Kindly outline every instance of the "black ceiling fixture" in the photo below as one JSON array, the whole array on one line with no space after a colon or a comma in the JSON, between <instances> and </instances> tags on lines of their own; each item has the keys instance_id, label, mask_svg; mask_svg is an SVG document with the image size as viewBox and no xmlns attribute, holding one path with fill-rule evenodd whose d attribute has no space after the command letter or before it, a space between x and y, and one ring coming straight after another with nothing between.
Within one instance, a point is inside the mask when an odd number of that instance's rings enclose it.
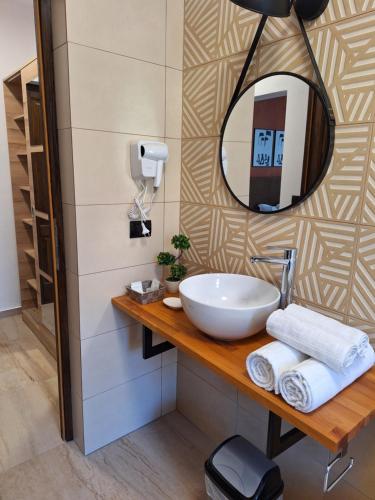
<instances>
[{"instance_id":1,"label":"black ceiling fixture","mask_svg":"<svg viewBox=\"0 0 375 500\"><path fill-rule=\"evenodd\" d=\"M264 15L276 17L287 17L290 15L291 5L292 4L291 0L231 0L232 2L241 7Z\"/></svg>"},{"instance_id":2,"label":"black ceiling fixture","mask_svg":"<svg viewBox=\"0 0 375 500\"><path fill-rule=\"evenodd\" d=\"M321 15L327 7L329 0L252 0L230 0L235 4L248 10L268 16L277 17L288 17L290 14L292 6L293 6L300 17L305 20L311 20L315 19Z\"/></svg>"}]
</instances>

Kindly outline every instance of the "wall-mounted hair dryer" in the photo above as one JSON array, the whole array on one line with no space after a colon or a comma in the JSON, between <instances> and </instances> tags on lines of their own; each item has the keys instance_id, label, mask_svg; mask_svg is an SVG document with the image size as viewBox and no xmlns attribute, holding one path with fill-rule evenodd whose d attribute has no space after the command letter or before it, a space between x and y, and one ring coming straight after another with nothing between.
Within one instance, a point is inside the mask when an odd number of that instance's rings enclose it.
<instances>
[{"instance_id":1,"label":"wall-mounted hair dryer","mask_svg":"<svg viewBox=\"0 0 375 500\"><path fill-rule=\"evenodd\" d=\"M136 181L149 178L154 178L154 187L158 188L160 185L162 177L164 164L168 159L168 147L165 143L142 141L138 141L137 143L131 145L131 170L132 176Z\"/></svg>"}]
</instances>

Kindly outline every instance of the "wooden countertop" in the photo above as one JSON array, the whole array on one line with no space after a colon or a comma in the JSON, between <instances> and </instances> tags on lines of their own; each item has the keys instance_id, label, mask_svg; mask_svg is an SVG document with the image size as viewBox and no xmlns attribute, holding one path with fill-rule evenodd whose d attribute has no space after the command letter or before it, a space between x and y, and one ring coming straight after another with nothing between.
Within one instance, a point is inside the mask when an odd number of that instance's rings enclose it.
<instances>
[{"instance_id":1,"label":"wooden countertop","mask_svg":"<svg viewBox=\"0 0 375 500\"><path fill-rule=\"evenodd\" d=\"M260 404L281 417L332 451L338 452L366 426L371 418L375 417L375 367L368 372L329 402L310 414L304 414L295 410L281 398L258 387L250 379L245 368L245 361L248 354L273 340L265 332L241 341L228 342L218 342L202 333L193 325L182 310L178 311L168 309L161 301L142 306L126 296L111 299L114 306L167 339L178 348L207 366Z\"/></svg>"}]
</instances>

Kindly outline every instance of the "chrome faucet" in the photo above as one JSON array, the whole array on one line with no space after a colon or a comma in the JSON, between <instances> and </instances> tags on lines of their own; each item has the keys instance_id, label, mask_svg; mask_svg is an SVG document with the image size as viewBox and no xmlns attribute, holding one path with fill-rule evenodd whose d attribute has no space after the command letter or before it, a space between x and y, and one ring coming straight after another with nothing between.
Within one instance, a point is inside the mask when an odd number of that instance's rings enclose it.
<instances>
[{"instance_id":1,"label":"chrome faucet","mask_svg":"<svg viewBox=\"0 0 375 500\"><path fill-rule=\"evenodd\" d=\"M290 248L268 247L270 249L284 251L284 258L273 257L269 256L252 256L250 259L251 263L262 263L279 264L283 266L282 280L280 290L281 294L280 303L280 308L284 309L291 303L297 259L297 248Z\"/></svg>"}]
</instances>

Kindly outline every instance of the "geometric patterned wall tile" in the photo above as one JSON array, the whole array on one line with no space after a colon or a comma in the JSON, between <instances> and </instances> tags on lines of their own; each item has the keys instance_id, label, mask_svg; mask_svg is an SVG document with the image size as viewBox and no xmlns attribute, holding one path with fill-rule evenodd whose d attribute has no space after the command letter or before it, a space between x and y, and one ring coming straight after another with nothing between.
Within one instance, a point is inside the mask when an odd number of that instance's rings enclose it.
<instances>
[{"instance_id":1,"label":"geometric patterned wall tile","mask_svg":"<svg viewBox=\"0 0 375 500\"><path fill-rule=\"evenodd\" d=\"M336 312L329 309L326 309L322 307L316 306L315 304L311 304L305 301L301 300L297 297L295 297L294 299L293 297L293 302L306 308L327 316L343 323L346 322L346 316L342 314Z\"/></svg>"},{"instance_id":2,"label":"geometric patterned wall tile","mask_svg":"<svg viewBox=\"0 0 375 500\"><path fill-rule=\"evenodd\" d=\"M184 31L184 67L190 67L217 59L217 34L219 22L219 12L217 0L207 0L203 2L200 0L185 0Z\"/></svg>"},{"instance_id":3,"label":"geometric patterned wall tile","mask_svg":"<svg viewBox=\"0 0 375 500\"><path fill-rule=\"evenodd\" d=\"M208 264L210 269L230 273L244 273L245 251L245 245L248 215L245 210L236 210L228 208L219 208L213 207L211 215L211 221L209 239L209 251Z\"/></svg>"},{"instance_id":4,"label":"geometric patterned wall tile","mask_svg":"<svg viewBox=\"0 0 375 500\"><path fill-rule=\"evenodd\" d=\"M191 261L186 258L183 259L183 264L187 267L188 271L188 277L193 276L201 274L205 274L209 272L210 271L208 267L204 265L200 265L193 261Z\"/></svg>"},{"instance_id":5,"label":"geometric patterned wall tile","mask_svg":"<svg viewBox=\"0 0 375 500\"><path fill-rule=\"evenodd\" d=\"M350 316L358 318L364 321L366 320L375 322L375 228L361 228L358 245L357 256L357 260L354 274L352 292L349 313Z\"/></svg>"},{"instance_id":6,"label":"geometric patterned wall tile","mask_svg":"<svg viewBox=\"0 0 375 500\"><path fill-rule=\"evenodd\" d=\"M338 124L369 122L373 119L375 102L375 83L374 60L375 32L374 28L375 20L375 11L368 14L360 16L310 32L309 37L335 112L336 120Z\"/></svg>"},{"instance_id":7,"label":"geometric patterned wall tile","mask_svg":"<svg viewBox=\"0 0 375 500\"><path fill-rule=\"evenodd\" d=\"M185 254L186 261L195 262L197 265L207 267L209 234L212 209L206 205L198 205L183 203L181 204L180 223L181 232L185 234L190 238L191 247Z\"/></svg>"},{"instance_id":8,"label":"geometric patterned wall tile","mask_svg":"<svg viewBox=\"0 0 375 500\"><path fill-rule=\"evenodd\" d=\"M299 250L295 293L298 298L323 307L345 314L349 297L348 290L350 282L356 232L356 227L352 225L310 220L301 220L297 242L297 246Z\"/></svg>"},{"instance_id":9,"label":"geometric patterned wall tile","mask_svg":"<svg viewBox=\"0 0 375 500\"><path fill-rule=\"evenodd\" d=\"M347 321L348 324L353 327L365 332L369 336L371 344L375 347L375 323L370 323L354 318L349 317Z\"/></svg>"},{"instance_id":10,"label":"geometric patterned wall tile","mask_svg":"<svg viewBox=\"0 0 375 500\"><path fill-rule=\"evenodd\" d=\"M366 13L375 10L375 0L356 0L352 1L344 0L331 0L328 5L324 13L317 20L310 24L310 27L315 27L338 22L343 19Z\"/></svg>"},{"instance_id":11,"label":"geometric patterned wall tile","mask_svg":"<svg viewBox=\"0 0 375 500\"><path fill-rule=\"evenodd\" d=\"M182 136L185 138L204 137L215 137L219 135L228 106L231 99L246 56L245 52L226 59L213 62L190 69L184 71L184 87L183 117ZM252 80L255 76L257 68L257 64L255 59L247 76L247 81Z\"/></svg>"},{"instance_id":12,"label":"geometric patterned wall tile","mask_svg":"<svg viewBox=\"0 0 375 500\"><path fill-rule=\"evenodd\" d=\"M259 23L261 16L257 14L237 6L228 0L217 0L217 7L219 15L217 39L217 58L223 58L240 52L249 50Z\"/></svg>"},{"instance_id":13,"label":"geometric patterned wall tile","mask_svg":"<svg viewBox=\"0 0 375 500\"><path fill-rule=\"evenodd\" d=\"M299 25L297 19L293 12L290 17L284 18L269 17L266 24L264 31L261 38L261 44L263 45L271 43L286 38L293 36L300 33Z\"/></svg>"},{"instance_id":14,"label":"geometric patterned wall tile","mask_svg":"<svg viewBox=\"0 0 375 500\"><path fill-rule=\"evenodd\" d=\"M249 213L248 229L247 234L246 251L245 272L250 275L258 277L274 283L279 283L282 271L281 266L277 265L264 264L258 263L253 265L250 261L251 256L258 255L266 255L283 256L279 250L273 250L268 248L269 246L282 247L295 247L296 245L300 221L296 218L277 215L257 215L253 213Z\"/></svg>"},{"instance_id":15,"label":"geometric patterned wall tile","mask_svg":"<svg viewBox=\"0 0 375 500\"><path fill-rule=\"evenodd\" d=\"M366 124L361 125L345 126L336 127L336 134L333 161L323 181L315 193L293 212L297 215L315 217L328 220L337 220L343 222L359 222L368 154L368 146L370 138L371 127Z\"/></svg>"},{"instance_id":16,"label":"geometric patterned wall tile","mask_svg":"<svg viewBox=\"0 0 375 500\"><path fill-rule=\"evenodd\" d=\"M182 142L182 161L181 184L181 201L193 203L209 204L211 197L213 170L218 153L218 140L214 138L206 139L184 139Z\"/></svg>"},{"instance_id":17,"label":"geometric patterned wall tile","mask_svg":"<svg viewBox=\"0 0 375 500\"><path fill-rule=\"evenodd\" d=\"M189 0L185 1L184 67L189 68L248 50L252 41L260 19L259 15L237 6L228 0Z\"/></svg>"},{"instance_id":18,"label":"geometric patterned wall tile","mask_svg":"<svg viewBox=\"0 0 375 500\"><path fill-rule=\"evenodd\" d=\"M366 188L364 198L363 210L362 215L362 224L375 225L375 127L374 129L374 135L372 141L370 160L368 170Z\"/></svg>"},{"instance_id":19,"label":"geometric patterned wall tile","mask_svg":"<svg viewBox=\"0 0 375 500\"><path fill-rule=\"evenodd\" d=\"M267 45L263 46L259 49L259 76L278 71L289 71L311 79L313 76L313 72L311 62L305 44L301 35Z\"/></svg>"}]
</instances>

